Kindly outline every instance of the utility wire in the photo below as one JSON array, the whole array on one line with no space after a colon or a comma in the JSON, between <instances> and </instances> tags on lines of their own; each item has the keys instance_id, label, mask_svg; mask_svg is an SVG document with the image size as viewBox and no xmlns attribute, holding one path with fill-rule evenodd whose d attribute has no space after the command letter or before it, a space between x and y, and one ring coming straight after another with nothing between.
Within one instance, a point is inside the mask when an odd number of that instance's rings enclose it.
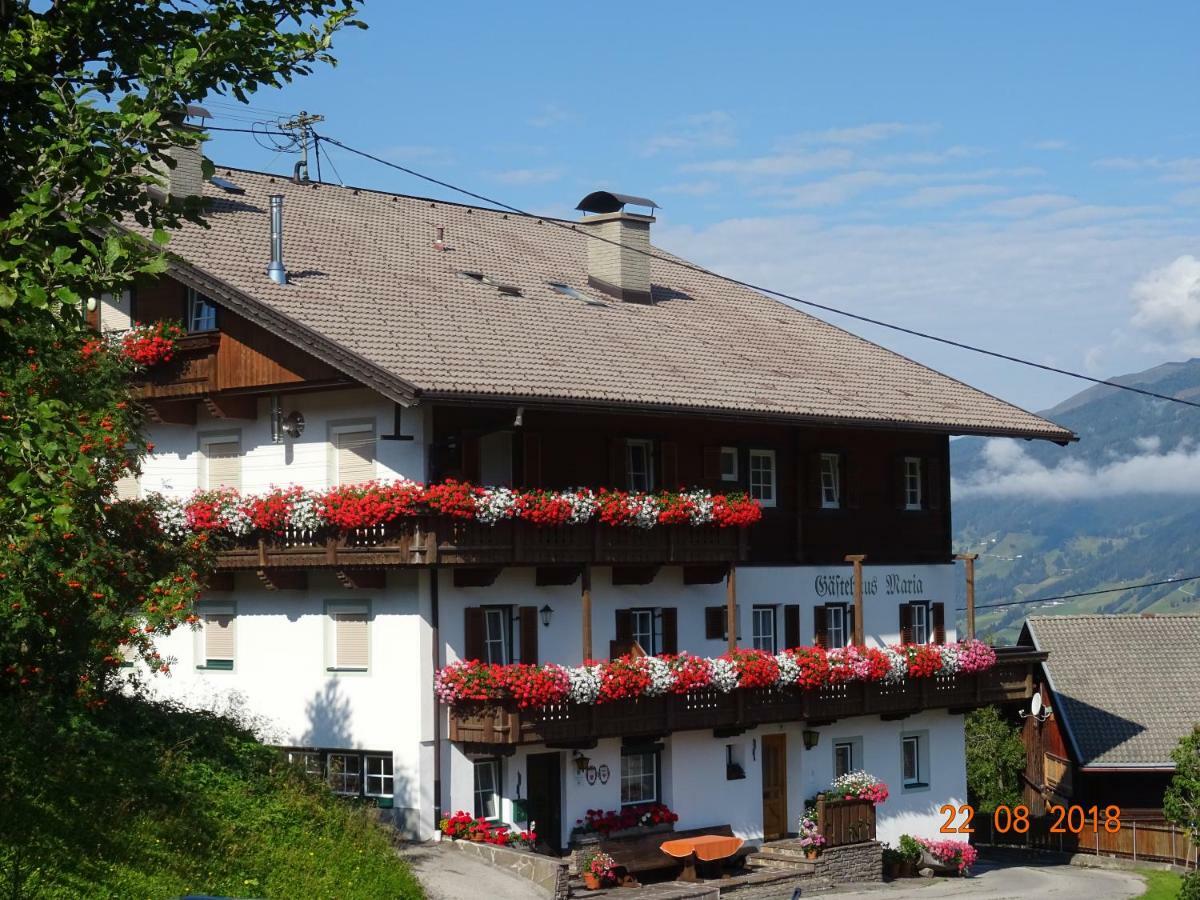
<instances>
[{"instance_id":1,"label":"utility wire","mask_svg":"<svg viewBox=\"0 0 1200 900\"><path fill-rule=\"evenodd\" d=\"M1114 593L1178 583L1184 583L1195 580L1200 580L1200 575L1194 575L1110 588L1053 596L976 605L976 609L982 609L1011 606L1042 604L1057 601ZM966 606L960 606L957 610L964 610Z\"/></svg>"},{"instance_id":2,"label":"utility wire","mask_svg":"<svg viewBox=\"0 0 1200 900\"><path fill-rule=\"evenodd\" d=\"M530 212L355 148L333 138L320 136L321 140L354 154L463 195L522 216L539 219L552 225L649 257L658 261L742 287L816 309L901 333L1044 371L1069 377L1199 409L1200 403L1096 377L969 344L831 306L718 273L698 265L660 255L607 238L589 231L583 231L555 219L536 216Z\"/></svg>"}]
</instances>

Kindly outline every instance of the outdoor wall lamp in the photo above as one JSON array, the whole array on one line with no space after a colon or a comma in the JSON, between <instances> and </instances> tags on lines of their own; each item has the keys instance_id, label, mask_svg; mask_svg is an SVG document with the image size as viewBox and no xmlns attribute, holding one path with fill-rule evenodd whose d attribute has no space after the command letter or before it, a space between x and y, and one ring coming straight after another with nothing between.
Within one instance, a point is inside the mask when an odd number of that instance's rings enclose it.
<instances>
[{"instance_id":1,"label":"outdoor wall lamp","mask_svg":"<svg viewBox=\"0 0 1200 900\"><path fill-rule=\"evenodd\" d=\"M806 729L802 733L803 746L807 750L812 750L818 745L820 733L815 730Z\"/></svg>"},{"instance_id":2,"label":"outdoor wall lamp","mask_svg":"<svg viewBox=\"0 0 1200 900\"><path fill-rule=\"evenodd\" d=\"M553 609L546 603L539 611L543 626L549 627L553 613Z\"/></svg>"},{"instance_id":3,"label":"outdoor wall lamp","mask_svg":"<svg viewBox=\"0 0 1200 900\"><path fill-rule=\"evenodd\" d=\"M584 774L588 772L591 762L590 758L585 755L580 751L576 750L573 756L577 772L577 782L581 782Z\"/></svg>"}]
</instances>

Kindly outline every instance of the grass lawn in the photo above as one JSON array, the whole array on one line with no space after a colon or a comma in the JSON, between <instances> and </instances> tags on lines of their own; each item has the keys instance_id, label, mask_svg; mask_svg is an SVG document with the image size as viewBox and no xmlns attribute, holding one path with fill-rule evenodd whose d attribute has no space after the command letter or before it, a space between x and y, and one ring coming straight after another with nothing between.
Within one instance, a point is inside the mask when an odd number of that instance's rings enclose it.
<instances>
[{"instance_id":1,"label":"grass lawn","mask_svg":"<svg viewBox=\"0 0 1200 900\"><path fill-rule=\"evenodd\" d=\"M66 898L171 898L191 893L261 898L422 898L423 892L408 866L393 853L388 835L364 809L333 796L229 719L126 698L114 698L106 708L86 714L16 712L10 700L0 700L0 896L9 897Z\"/></svg>"},{"instance_id":2,"label":"grass lawn","mask_svg":"<svg viewBox=\"0 0 1200 900\"><path fill-rule=\"evenodd\" d=\"M1147 885L1147 890L1140 896L1139 900L1171 900L1178 895L1182 881L1182 877L1176 873L1157 870L1141 869L1137 872L1145 878Z\"/></svg>"}]
</instances>

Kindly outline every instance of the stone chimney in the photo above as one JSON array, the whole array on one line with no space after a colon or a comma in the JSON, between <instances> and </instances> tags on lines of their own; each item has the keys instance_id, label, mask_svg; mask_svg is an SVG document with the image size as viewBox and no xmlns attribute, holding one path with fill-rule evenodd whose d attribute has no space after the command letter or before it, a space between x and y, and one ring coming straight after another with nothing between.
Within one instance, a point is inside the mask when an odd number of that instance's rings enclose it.
<instances>
[{"instance_id":1,"label":"stone chimney","mask_svg":"<svg viewBox=\"0 0 1200 900\"><path fill-rule=\"evenodd\" d=\"M595 238L588 238L588 283L594 288L621 301L648 304L652 302L650 275L650 226L655 220L654 215L625 212L625 205L632 204L654 210L658 205L649 199L602 191L590 193L576 208L589 214L580 221Z\"/></svg>"},{"instance_id":2,"label":"stone chimney","mask_svg":"<svg viewBox=\"0 0 1200 900\"><path fill-rule=\"evenodd\" d=\"M202 140L192 146L175 145L168 149L167 154L175 163L173 169L164 164L153 164L152 168L160 186L158 193L165 195L173 200L181 201L202 195L204 180L202 166L204 141ZM200 132L200 129L186 124L184 129Z\"/></svg>"}]
</instances>

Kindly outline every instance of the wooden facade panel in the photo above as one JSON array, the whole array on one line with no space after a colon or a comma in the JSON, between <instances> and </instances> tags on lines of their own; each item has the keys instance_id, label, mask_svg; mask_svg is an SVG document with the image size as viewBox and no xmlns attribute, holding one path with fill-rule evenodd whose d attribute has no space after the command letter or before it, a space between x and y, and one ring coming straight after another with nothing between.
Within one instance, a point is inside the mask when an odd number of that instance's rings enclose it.
<instances>
[{"instance_id":1,"label":"wooden facade panel","mask_svg":"<svg viewBox=\"0 0 1200 900\"><path fill-rule=\"evenodd\" d=\"M339 374L336 370L231 311L222 309L218 314L222 339L217 359L217 389L222 390L312 381L329 381L338 378Z\"/></svg>"},{"instance_id":2,"label":"wooden facade panel","mask_svg":"<svg viewBox=\"0 0 1200 900\"><path fill-rule=\"evenodd\" d=\"M135 321L144 323L167 319L183 322L186 315L186 290L183 285L169 278L162 278L153 280L142 280L137 283L132 300L132 316Z\"/></svg>"}]
</instances>

